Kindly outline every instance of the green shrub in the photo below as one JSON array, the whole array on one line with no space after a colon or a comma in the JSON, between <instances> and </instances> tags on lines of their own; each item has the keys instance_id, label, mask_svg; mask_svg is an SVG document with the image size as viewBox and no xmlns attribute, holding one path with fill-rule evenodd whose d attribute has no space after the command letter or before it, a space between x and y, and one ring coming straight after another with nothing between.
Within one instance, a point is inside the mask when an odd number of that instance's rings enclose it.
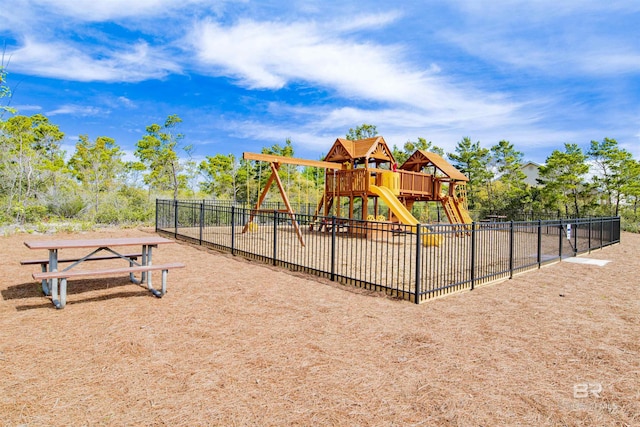
<instances>
[{"instance_id":1,"label":"green shrub","mask_svg":"<svg viewBox=\"0 0 640 427\"><path fill-rule=\"evenodd\" d=\"M62 218L73 218L78 217L86 205L86 204L80 195L73 194L75 195L69 195L56 200L49 203L49 209L52 214Z\"/></svg>"},{"instance_id":2,"label":"green shrub","mask_svg":"<svg viewBox=\"0 0 640 427\"><path fill-rule=\"evenodd\" d=\"M155 204L149 200L146 192L142 190L129 187L123 187L118 192L112 193L102 199L94 219L98 224L116 224L121 225L135 223L149 223L154 218L155 212Z\"/></svg>"},{"instance_id":3,"label":"green shrub","mask_svg":"<svg viewBox=\"0 0 640 427\"><path fill-rule=\"evenodd\" d=\"M24 209L24 220L29 223L33 223L41 221L46 218L47 218L48 214L48 210L46 206L37 205L33 206L29 206Z\"/></svg>"}]
</instances>

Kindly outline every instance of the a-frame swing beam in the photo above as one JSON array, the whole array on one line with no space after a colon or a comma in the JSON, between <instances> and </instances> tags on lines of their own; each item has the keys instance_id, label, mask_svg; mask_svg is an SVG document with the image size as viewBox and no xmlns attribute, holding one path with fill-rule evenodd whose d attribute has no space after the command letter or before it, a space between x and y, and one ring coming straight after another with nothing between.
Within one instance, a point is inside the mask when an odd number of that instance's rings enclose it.
<instances>
[{"instance_id":1,"label":"a-frame swing beam","mask_svg":"<svg viewBox=\"0 0 640 427\"><path fill-rule=\"evenodd\" d=\"M283 185L278 174L278 171L281 163L271 162L270 165L272 173L269 177L263 190L259 197L258 201L254 210L251 211L249 220L241 232L244 233L248 230L249 225L253 220L255 214L260 208L273 182L275 181L287 209L287 212L291 218L294 229L302 246L305 246L304 240L297 222L295 218L295 214L290 203Z\"/></svg>"},{"instance_id":2,"label":"a-frame swing beam","mask_svg":"<svg viewBox=\"0 0 640 427\"><path fill-rule=\"evenodd\" d=\"M271 163L286 164L290 164L302 166L306 166L338 170L342 169L342 165L338 163L304 159L289 157L274 155L244 152L242 157L246 160L262 161Z\"/></svg>"}]
</instances>

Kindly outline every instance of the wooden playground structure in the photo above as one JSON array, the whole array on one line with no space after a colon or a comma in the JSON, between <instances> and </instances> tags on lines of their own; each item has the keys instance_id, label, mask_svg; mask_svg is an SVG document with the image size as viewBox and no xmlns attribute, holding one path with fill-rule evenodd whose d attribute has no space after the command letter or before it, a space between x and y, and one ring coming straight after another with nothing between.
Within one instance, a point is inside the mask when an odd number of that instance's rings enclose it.
<instances>
[{"instance_id":1,"label":"wooden playground structure","mask_svg":"<svg viewBox=\"0 0 640 427\"><path fill-rule=\"evenodd\" d=\"M418 150L411 155L402 165L398 166L389 147L382 136L353 141L340 138L336 140L323 161L318 161L254 153L243 153L243 159L270 162L271 173L244 228L243 233L251 229L255 215L260 209L272 184L276 183L286 209L282 211L289 214L300 242L304 247L304 241L287 195L278 173L281 164L290 164L323 168L325 172L325 188L315 213L316 217L334 215L339 218L370 220L380 219L378 213L380 199L389 209L389 222L416 226L419 222L411 213L411 209L416 202L441 202L450 224L470 224L472 220L466 208L466 185L468 178L439 155L435 153ZM437 236L425 236L424 244L438 246L441 242ZM355 205L358 198L361 202L361 218L355 218ZM348 212L342 212L341 198L348 198ZM370 199L373 201L373 215L368 215Z\"/></svg>"}]
</instances>

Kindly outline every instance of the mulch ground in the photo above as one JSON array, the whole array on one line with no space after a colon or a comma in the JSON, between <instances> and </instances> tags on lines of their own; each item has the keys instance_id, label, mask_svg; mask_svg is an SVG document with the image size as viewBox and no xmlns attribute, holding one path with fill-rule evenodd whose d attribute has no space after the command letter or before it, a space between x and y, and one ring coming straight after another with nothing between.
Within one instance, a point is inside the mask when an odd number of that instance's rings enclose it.
<instances>
[{"instance_id":1,"label":"mulch ground","mask_svg":"<svg viewBox=\"0 0 640 427\"><path fill-rule=\"evenodd\" d=\"M56 310L30 276L39 266L19 266L19 260L47 256L23 246L25 240L138 236L153 233L146 228L49 235L16 234L0 238L1 265L0 312L0 426L119 425L223 426L346 425L355 426L640 425L640 235L623 233L621 243L582 257L610 260L604 267L563 262L516 276L510 280L417 305L256 263L183 243L161 246L154 253L154 262L183 261L188 267L169 272L167 295L160 300L123 277L71 281L66 309Z\"/></svg>"}]
</instances>

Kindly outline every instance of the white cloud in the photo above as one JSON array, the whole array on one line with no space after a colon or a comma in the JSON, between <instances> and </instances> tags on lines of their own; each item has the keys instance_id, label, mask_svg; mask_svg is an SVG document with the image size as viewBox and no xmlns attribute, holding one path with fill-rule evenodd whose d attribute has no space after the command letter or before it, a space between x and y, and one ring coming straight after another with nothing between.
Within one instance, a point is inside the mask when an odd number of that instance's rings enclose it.
<instances>
[{"instance_id":1,"label":"white cloud","mask_svg":"<svg viewBox=\"0 0 640 427\"><path fill-rule=\"evenodd\" d=\"M611 43L616 48L608 47L603 47L595 51L586 52L578 58L576 58L576 62L587 72L595 75L606 74L613 75L623 73L640 73L640 49L634 48L627 46L619 46L619 43Z\"/></svg>"},{"instance_id":2,"label":"white cloud","mask_svg":"<svg viewBox=\"0 0 640 427\"><path fill-rule=\"evenodd\" d=\"M10 8L6 7L0 7L0 31L11 31L16 29L24 20L21 16L26 12L18 6Z\"/></svg>"},{"instance_id":3,"label":"white cloud","mask_svg":"<svg viewBox=\"0 0 640 427\"><path fill-rule=\"evenodd\" d=\"M488 62L507 64L524 70L562 76L578 74L600 76L609 76L621 73L640 73L640 46L636 41L640 34L640 28L637 24L640 3L627 1L612 1L608 2L579 0L558 2L553 0L505 0L493 2L491 7L487 7L481 2L462 0L452 2L461 11L461 25L451 29L442 29L441 36L470 54L479 57Z\"/></svg>"},{"instance_id":4,"label":"white cloud","mask_svg":"<svg viewBox=\"0 0 640 427\"><path fill-rule=\"evenodd\" d=\"M586 148L589 141L598 135L620 135L620 128L615 132L604 131L599 123L592 122L587 126L563 126L564 121L550 123L545 117L553 114L556 106L544 99L524 106L530 117L521 112L513 115L486 117L473 116L469 117L448 116L444 113L437 115L431 115L410 106L397 106L362 108L351 106L334 107L331 103L320 105L295 106L273 102L268 105L268 118L257 116L251 118L213 117L209 120L198 119L213 124L214 128L247 143L236 151L256 151L266 144L283 143L288 136L292 139L298 157L316 158L316 153L326 153L336 138L344 136L349 128L365 123L373 124L390 145L402 146L406 141L423 137L449 152L454 152L457 143L464 137L469 137L474 141L480 141L482 146L487 148L504 139L509 140L519 150L524 152L526 160L542 163L554 149L562 149L564 142L575 143ZM228 150L228 144L222 151Z\"/></svg>"},{"instance_id":5,"label":"white cloud","mask_svg":"<svg viewBox=\"0 0 640 427\"><path fill-rule=\"evenodd\" d=\"M333 30L333 32L344 33L376 28L379 29L392 23L401 18L401 14L397 11L390 11L390 12L374 14L367 14L354 16L350 16L341 20L339 19L327 26L327 30Z\"/></svg>"},{"instance_id":6,"label":"white cloud","mask_svg":"<svg viewBox=\"0 0 640 427\"><path fill-rule=\"evenodd\" d=\"M534 122L515 125L507 123L497 124L489 122L474 127L463 121L444 120L439 124L429 117L410 109L364 109L349 107L336 108L271 106L270 111L278 113L268 122L257 119L237 120L226 120L215 125L223 128L235 138L281 144L288 137L292 139L296 152L315 152L326 153L336 138L344 136L349 128L365 123L375 124L380 135L385 137L387 143L400 147L409 140L416 141L419 136L425 138L448 152L453 152L457 143L466 136L488 148L504 138L510 141L520 150L524 151L526 159L542 162L553 149L561 147L564 142L581 142L594 133L588 130L578 133L573 131L547 129ZM288 117L288 120L281 122L277 121L277 117ZM242 151L250 151L257 148L243 148ZM291 115L295 115L295 120L291 120ZM296 126L289 125L295 121Z\"/></svg>"},{"instance_id":7,"label":"white cloud","mask_svg":"<svg viewBox=\"0 0 640 427\"><path fill-rule=\"evenodd\" d=\"M26 112L34 112L34 113L42 110L42 107L38 105L31 105L27 104L25 105L17 105L13 107L17 110L18 114L23 114Z\"/></svg>"},{"instance_id":8,"label":"white cloud","mask_svg":"<svg viewBox=\"0 0 640 427\"><path fill-rule=\"evenodd\" d=\"M624 0L610 0L606 2L599 0L564 0L560 3L556 0L493 0L490 7L485 3L474 0L445 0L449 4L455 6L464 13L482 17L482 19L499 19L512 22L515 26L521 21L538 22L556 18L564 18L582 14L598 14L619 13L628 14L640 12L640 4L634 1Z\"/></svg>"},{"instance_id":9,"label":"white cloud","mask_svg":"<svg viewBox=\"0 0 640 427\"><path fill-rule=\"evenodd\" d=\"M76 105L70 104L66 104L68 105L63 105L51 111L46 112L46 116L66 115L83 116L98 116L104 114L103 110L99 108L91 106Z\"/></svg>"},{"instance_id":10,"label":"white cloud","mask_svg":"<svg viewBox=\"0 0 640 427\"><path fill-rule=\"evenodd\" d=\"M274 144L277 143L282 145L287 138L291 138L295 148L305 147L304 148L328 151L337 136L328 136L318 133L311 125L303 125L296 127L268 124L260 122L245 120L247 121L229 123L229 131L236 137L255 139L257 138L263 141L269 141Z\"/></svg>"},{"instance_id":11,"label":"white cloud","mask_svg":"<svg viewBox=\"0 0 640 427\"><path fill-rule=\"evenodd\" d=\"M484 31L449 34L449 40L474 55L481 57L485 60L508 64L530 73L535 72L562 76L580 74L598 76L610 76L622 73L640 73L640 49L614 37L607 38L603 36L598 40L591 40L578 34L565 35L557 34L548 34L547 39L555 39L555 45L551 47L552 42L544 41L545 37L535 37L531 34L521 34L517 35L506 33L494 34L490 30Z\"/></svg>"},{"instance_id":12,"label":"white cloud","mask_svg":"<svg viewBox=\"0 0 640 427\"><path fill-rule=\"evenodd\" d=\"M219 10L227 1L218 0L214 2L207 0L183 0L179 1L173 0L92 0L90 5L86 4L81 4L76 0L22 0L23 7L38 8L70 17L88 21L104 21L132 17L138 18L162 15L167 15L194 5L213 10Z\"/></svg>"},{"instance_id":13,"label":"white cloud","mask_svg":"<svg viewBox=\"0 0 640 427\"><path fill-rule=\"evenodd\" d=\"M310 81L341 88L346 92L357 94L379 92L377 98L393 90L394 80L377 81L379 77L388 73L387 65L392 57L399 57L399 48L368 45L340 40L321 30L313 23L287 23L243 21L232 27L225 27L209 21L202 24L194 34L199 56L204 63L223 67L225 71L242 79L243 83L251 88L278 89L291 81ZM402 77L410 83L421 78L419 72L404 72Z\"/></svg>"},{"instance_id":14,"label":"white cloud","mask_svg":"<svg viewBox=\"0 0 640 427\"><path fill-rule=\"evenodd\" d=\"M283 23L243 20L232 26L225 26L207 19L196 26L187 39L193 47L201 63L200 68L202 72L233 77L248 88L277 90L292 82L315 85L333 90L345 98L407 105L433 115L477 117L508 115L518 106L495 94L482 93L470 87L457 84L440 74L436 63L426 68L418 68L405 58L408 54L403 46L360 42L345 38L329 23L322 25L312 22Z\"/></svg>"},{"instance_id":15,"label":"white cloud","mask_svg":"<svg viewBox=\"0 0 640 427\"><path fill-rule=\"evenodd\" d=\"M638 134L634 135L634 141L632 142L620 143L620 148L622 148L630 152L636 160L640 160L640 131Z\"/></svg>"},{"instance_id":16,"label":"white cloud","mask_svg":"<svg viewBox=\"0 0 640 427\"><path fill-rule=\"evenodd\" d=\"M50 42L42 42L28 37L21 47L9 53L11 57L13 71L27 74L71 80L88 82L92 81L121 82L137 82L153 78L161 78L172 72L180 72L179 66L163 57L161 50L154 48L143 42L136 43L131 46L115 47L93 47L86 45L81 49L70 43L58 41Z\"/></svg>"},{"instance_id":17,"label":"white cloud","mask_svg":"<svg viewBox=\"0 0 640 427\"><path fill-rule=\"evenodd\" d=\"M128 98L123 96L121 96L117 98L117 100L119 104L128 108L132 108L135 107L135 103Z\"/></svg>"},{"instance_id":18,"label":"white cloud","mask_svg":"<svg viewBox=\"0 0 640 427\"><path fill-rule=\"evenodd\" d=\"M65 156L65 160L68 161L72 157L76 150L76 148L75 144L78 142L79 138L76 136L67 136L64 141L70 141L70 143L64 143L60 144L60 147L63 152L64 150Z\"/></svg>"}]
</instances>

